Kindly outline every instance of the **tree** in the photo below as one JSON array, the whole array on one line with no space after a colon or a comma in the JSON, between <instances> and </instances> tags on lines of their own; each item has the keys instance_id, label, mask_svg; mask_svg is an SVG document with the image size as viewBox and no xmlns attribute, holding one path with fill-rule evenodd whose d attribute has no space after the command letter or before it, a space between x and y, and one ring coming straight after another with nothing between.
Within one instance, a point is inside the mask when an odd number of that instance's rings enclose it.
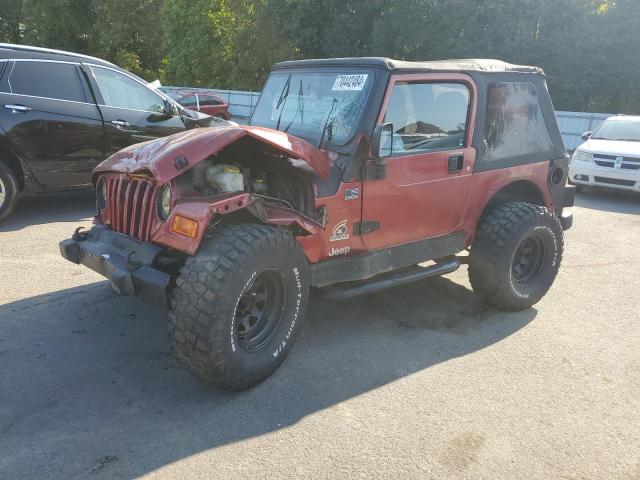
<instances>
[{"instance_id":1,"label":"tree","mask_svg":"<svg viewBox=\"0 0 640 480\"><path fill-rule=\"evenodd\" d=\"M0 0L0 41L14 43L19 43L22 38L22 31L21 27L22 23L22 14L23 0Z\"/></svg>"},{"instance_id":2,"label":"tree","mask_svg":"<svg viewBox=\"0 0 640 480\"><path fill-rule=\"evenodd\" d=\"M273 63L288 59L370 55L412 60L474 57L503 59L510 62L540 65L547 73L551 94L558 109L640 113L640 28L640 0L232 0L0 0L0 40L64 49L94 55L116 63L150 80L158 76L165 83L235 89L260 89Z\"/></svg>"},{"instance_id":3,"label":"tree","mask_svg":"<svg viewBox=\"0 0 640 480\"><path fill-rule=\"evenodd\" d=\"M219 88L233 88L230 81L233 65L230 59L234 53L230 39L233 32L234 17L225 0L165 0L161 14L164 27L164 46L166 57L166 78L173 83L195 86L215 85Z\"/></svg>"},{"instance_id":4,"label":"tree","mask_svg":"<svg viewBox=\"0 0 640 480\"><path fill-rule=\"evenodd\" d=\"M162 0L96 0L92 2L95 21L94 31L91 37L90 47L92 52L105 59L113 62L149 80L155 80L163 64L164 52L162 47L163 35L163 25L160 14L163 3Z\"/></svg>"}]
</instances>

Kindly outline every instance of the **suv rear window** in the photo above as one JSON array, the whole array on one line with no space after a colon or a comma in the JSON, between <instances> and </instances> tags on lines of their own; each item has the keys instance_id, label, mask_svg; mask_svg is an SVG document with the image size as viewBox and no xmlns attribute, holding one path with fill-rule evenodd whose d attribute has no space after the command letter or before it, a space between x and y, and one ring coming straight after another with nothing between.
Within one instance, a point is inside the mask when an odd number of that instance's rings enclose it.
<instances>
[{"instance_id":1,"label":"suv rear window","mask_svg":"<svg viewBox=\"0 0 640 480\"><path fill-rule=\"evenodd\" d=\"M485 161L496 162L511 158L526 156L541 152L549 152L554 148L543 116L536 89L532 83L524 82L506 82L502 83L489 83L488 88L488 101L485 122L485 138L486 144Z\"/></svg>"},{"instance_id":2,"label":"suv rear window","mask_svg":"<svg viewBox=\"0 0 640 480\"><path fill-rule=\"evenodd\" d=\"M8 93L27 95L55 99L83 102L87 101L77 69L75 65L63 63L47 62L16 61L11 69L6 82L3 82L4 90Z\"/></svg>"}]
</instances>

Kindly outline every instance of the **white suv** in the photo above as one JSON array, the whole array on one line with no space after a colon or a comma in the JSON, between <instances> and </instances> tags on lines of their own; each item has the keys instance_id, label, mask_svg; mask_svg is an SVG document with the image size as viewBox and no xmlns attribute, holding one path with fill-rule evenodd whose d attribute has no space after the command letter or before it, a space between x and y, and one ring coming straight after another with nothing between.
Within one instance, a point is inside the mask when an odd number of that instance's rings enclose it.
<instances>
[{"instance_id":1,"label":"white suv","mask_svg":"<svg viewBox=\"0 0 640 480\"><path fill-rule=\"evenodd\" d=\"M593 186L626 190L640 192L640 116L626 116L621 115L609 117L593 132L585 132L582 137L585 142L576 149L572 156L569 168L569 181L577 186Z\"/></svg>"}]
</instances>

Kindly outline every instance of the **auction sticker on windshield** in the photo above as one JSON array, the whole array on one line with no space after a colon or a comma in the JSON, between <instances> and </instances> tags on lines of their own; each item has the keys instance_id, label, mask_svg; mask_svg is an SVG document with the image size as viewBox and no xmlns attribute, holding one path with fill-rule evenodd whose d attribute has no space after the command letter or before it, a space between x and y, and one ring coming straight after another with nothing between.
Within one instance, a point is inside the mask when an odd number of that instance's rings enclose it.
<instances>
[{"instance_id":1,"label":"auction sticker on windshield","mask_svg":"<svg viewBox=\"0 0 640 480\"><path fill-rule=\"evenodd\" d=\"M335 81L333 86L332 91L361 91L364 87L368 77L368 74L351 74L349 75L338 75Z\"/></svg>"}]
</instances>

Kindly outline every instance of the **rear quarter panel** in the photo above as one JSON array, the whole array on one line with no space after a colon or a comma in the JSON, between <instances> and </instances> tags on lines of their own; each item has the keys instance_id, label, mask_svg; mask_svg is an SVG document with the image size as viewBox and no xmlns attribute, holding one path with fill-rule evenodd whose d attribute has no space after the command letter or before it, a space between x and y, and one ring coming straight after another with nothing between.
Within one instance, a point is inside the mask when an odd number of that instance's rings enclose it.
<instances>
[{"instance_id":1,"label":"rear quarter panel","mask_svg":"<svg viewBox=\"0 0 640 480\"><path fill-rule=\"evenodd\" d=\"M497 192L506 186L517 181L528 181L537 186L541 193L546 207L554 211L555 207L547 182L549 171L549 161L527 164L495 170L474 173L471 183L466 213L466 218L461 229L466 232L465 245L469 246L473 241L477 226L484 209Z\"/></svg>"}]
</instances>

